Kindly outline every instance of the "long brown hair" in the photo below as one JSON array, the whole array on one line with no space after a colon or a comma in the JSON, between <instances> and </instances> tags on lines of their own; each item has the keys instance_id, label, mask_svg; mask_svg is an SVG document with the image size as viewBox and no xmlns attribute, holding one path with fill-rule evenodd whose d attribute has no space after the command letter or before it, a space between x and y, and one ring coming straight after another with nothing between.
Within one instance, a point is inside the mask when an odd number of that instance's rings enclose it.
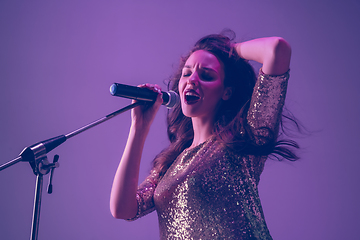
<instances>
[{"instance_id":1,"label":"long brown hair","mask_svg":"<svg viewBox=\"0 0 360 240\"><path fill-rule=\"evenodd\" d=\"M256 79L256 75L252 66L245 59L241 59L233 47L232 38L227 37L229 31L225 34L214 34L206 36L200 39L186 56L181 58L179 68L169 81L168 88L179 94L178 84L182 74L182 70L187 60L192 53L198 50L205 50L217 57L219 61L223 63L224 69L224 86L232 89L231 97L226 101L221 100L220 106L215 116L213 135L222 143L227 147L244 154L248 153L262 155L267 155L274 153L290 160L296 160L297 156L290 150L286 146L298 147L296 143L292 141L282 141L276 142L276 137L271 131L265 145L258 146L252 141L254 137L247 125L246 117ZM185 116L182 112L180 103L168 112L167 121L168 125L167 134L171 144L155 157L154 162L154 167L162 177L179 154L187 148L191 146L194 134L191 118ZM234 36L234 32L229 33ZM285 147L279 145L286 145Z\"/></svg>"}]
</instances>

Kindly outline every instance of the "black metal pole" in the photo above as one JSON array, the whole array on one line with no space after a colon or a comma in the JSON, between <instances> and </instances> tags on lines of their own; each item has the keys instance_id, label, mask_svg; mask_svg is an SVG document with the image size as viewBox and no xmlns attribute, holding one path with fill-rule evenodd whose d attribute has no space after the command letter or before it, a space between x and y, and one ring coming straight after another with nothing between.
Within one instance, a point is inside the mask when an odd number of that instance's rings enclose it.
<instances>
[{"instance_id":1,"label":"black metal pole","mask_svg":"<svg viewBox=\"0 0 360 240\"><path fill-rule=\"evenodd\" d=\"M13 165L22 160L22 158L23 157L19 156L18 157L0 166L0 171L4 169Z\"/></svg>"},{"instance_id":2,"label":"black metal pole","mask_svg":"<svg viewBox=\"0 0 360 240\"><path fill-rule=\"evenodd\" d=\"M38 174L36 180L36 186L34 200L33 214L32 223L31 235L30 240L37 240L38 236L39 223L40 217L41 202L42 192L43 180L43 176L42 174Z\"/></svg>"},{"instance_id":3,"label":"black metal pole","mask_svg":"<svg viewBox=\"0 0 360 240\"><path fill-rule=\"evenodd\" d=\"M68 139L77 135L91 128L108 120L109 120L114 117L137 106L144 104L144 102L140 101L138 101L134 103L116 111L107 115L104 117L93 122L74 131L65 135L66 139Z\"/></svg>"}]
</instances>

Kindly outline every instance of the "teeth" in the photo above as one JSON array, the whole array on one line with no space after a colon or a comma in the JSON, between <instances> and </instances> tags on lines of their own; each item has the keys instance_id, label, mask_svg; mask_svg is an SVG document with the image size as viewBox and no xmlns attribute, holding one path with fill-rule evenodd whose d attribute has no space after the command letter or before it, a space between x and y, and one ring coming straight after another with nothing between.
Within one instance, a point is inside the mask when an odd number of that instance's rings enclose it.
<instances>
[{"instance_id":1,"label":"teeth","mask_svg":"<svg viewBox=\"0 0 360 240\"><path fill-rule=\"evenodd\" d=\"M194 91L187 91L185 94L185 95L190 96L200 96Z\"/></svg>"},{"instance_id":2,"label":"teeth","mask_svg":"<svg viewBox=\"0 0 360 240\"><path fill-rule=\"evenodd\" d=\"M185 93L185 98L188 103L192 103L191 102L193 103L199 100L200 98L200 96L195 92L190 91Z\"/></svg>"}]
</instances>

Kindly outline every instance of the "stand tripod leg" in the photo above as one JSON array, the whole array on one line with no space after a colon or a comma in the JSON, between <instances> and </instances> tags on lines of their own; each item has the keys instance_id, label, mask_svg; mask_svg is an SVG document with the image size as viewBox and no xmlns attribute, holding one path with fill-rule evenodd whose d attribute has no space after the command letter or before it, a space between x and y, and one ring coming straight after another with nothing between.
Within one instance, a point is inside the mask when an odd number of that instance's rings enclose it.
<instances>
[{"instance_id":1,"label":"stand tripod leg","mask_svg":"<svg viewBox=\"0 0 360 240\"><path fill-rule=\"evenodd\" d=\"M31 236L30 240L37 240L38 235L39 221L40 217L41 199L42 193L43 179L43 175L38 173L36 181L36 185L34 201L33 216L32 223Z\"/></svg>"}]
</instances>

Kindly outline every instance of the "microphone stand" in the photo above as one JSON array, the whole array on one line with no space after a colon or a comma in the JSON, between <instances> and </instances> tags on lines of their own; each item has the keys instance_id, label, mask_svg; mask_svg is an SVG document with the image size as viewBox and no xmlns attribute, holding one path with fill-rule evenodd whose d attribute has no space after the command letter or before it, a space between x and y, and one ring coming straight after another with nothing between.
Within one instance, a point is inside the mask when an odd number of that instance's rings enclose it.
<instances>
[{"instance_id":1,"label":"microphone stand","mask_svg":"<svg viewBox=\"0 0 360 240\"><path fill-rule=\"evenodd\" d=\"M109 114L104 117L65 135L62 135L37 143L25 148L16 158L0 166L0 171L1 171L21 161L24 162L29 162L30 165L33 171L36 176L36 182L33 211L32 222L31 235L30 240L37 240L38 236L41 202L42 191L43 181L43 175L48 174L51 170L49 183L48 188L48 193L51 194L52 192L52 179L55 168L60 167L58 162L59 156L57 155L54 156L53 163L49 163L47 159L47 153L60 145L68 139L73 137L114 117L137 106L144 104L142 101L138 101L114 112Z\"/></svg>"}]
</instances>

